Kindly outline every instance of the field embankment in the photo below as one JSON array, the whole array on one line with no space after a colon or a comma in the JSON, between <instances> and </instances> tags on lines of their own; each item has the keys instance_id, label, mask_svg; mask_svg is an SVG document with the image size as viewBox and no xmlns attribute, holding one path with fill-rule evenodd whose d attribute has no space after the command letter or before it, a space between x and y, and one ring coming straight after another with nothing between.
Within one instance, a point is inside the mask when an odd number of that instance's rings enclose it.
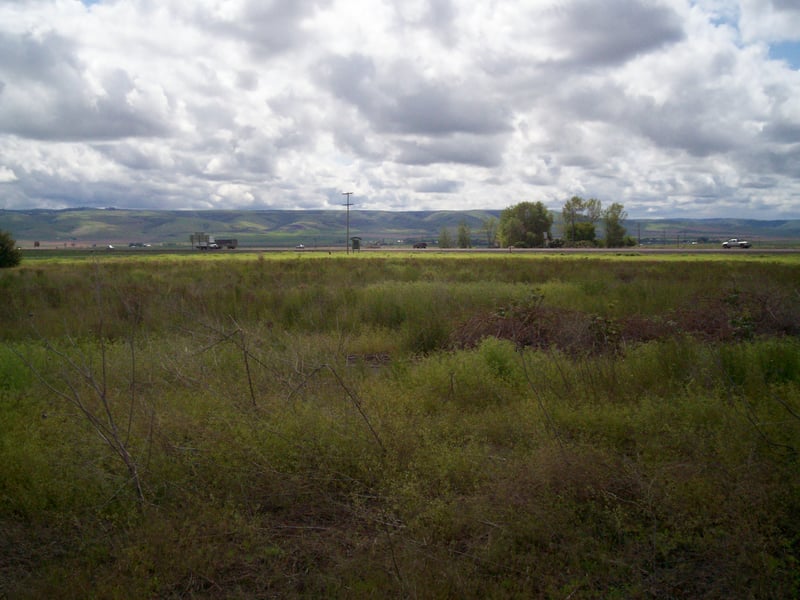
<instances>
[{"instance_id":1,"label":"field embankment","mask_svg":"<svg viewBox=\"0 0 800 600\"><path fill-rule=\"evenodd\" d=\"M30 261L0 274L0 532L0 597L68 597L457 597L792 598L800 594L800 265L794 257L677 258L514 255L297 255L134 256Z\"/></svg>"}]
</instances>

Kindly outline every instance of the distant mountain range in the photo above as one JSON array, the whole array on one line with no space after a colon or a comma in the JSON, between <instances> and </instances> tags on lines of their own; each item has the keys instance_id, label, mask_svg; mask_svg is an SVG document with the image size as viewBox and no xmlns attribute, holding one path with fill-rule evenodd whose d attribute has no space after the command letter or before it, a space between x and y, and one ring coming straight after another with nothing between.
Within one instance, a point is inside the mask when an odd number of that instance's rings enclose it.
<instances>
[{"instance_id":1,"label":"distant mountain range","mask_svg":"<svg viewBox=\"0 0 800 600\"><path fill-rule=\"evenodd\" d=\"M37 241L44 245L73 245L146 243L188 247L190 234L201 231L221 238L237 238L241 246L277 247L304 244L308 247L344 244L348 229L348 215L345 210L310 210L306 211L254 210L165 211L109 209L76 209L54 210L0 210L0 229L8 231L24 247ZM403 212L351 210L349 214L349 235L363 238L363 244L406 244L419 241L433 242L446 227L454 237L461 222L470 227L474 245L485 245L484 223L493 218L497 219L502 211L411 211ZM746 238L752 241L800 242L800 220L692 219L664 219L636 220L630 219L625 222L628 234L645 242L670 244L679 241L718 241L732 237ZM554 238L562 235L560 213L555 213Z\"/></svg>"}]
</instances>

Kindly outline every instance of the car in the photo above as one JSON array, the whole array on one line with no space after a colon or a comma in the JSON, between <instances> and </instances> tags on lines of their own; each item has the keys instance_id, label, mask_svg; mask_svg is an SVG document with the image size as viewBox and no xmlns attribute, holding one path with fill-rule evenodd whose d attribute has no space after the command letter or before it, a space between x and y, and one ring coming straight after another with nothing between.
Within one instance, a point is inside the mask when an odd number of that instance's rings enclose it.
<instances>
[{"instance_id":1,"label":"car","mask_svg":"<svg viewBox=\"0 0 800 600\"><path fill-rule=\"evenodd\" d=\"M415 243L413 246L414 249L423 249L427 248L427 243L425 242L417 242L419 243Z\"/></svg>"},{"instance_id":2,"label":"car","mask_svg":"<svg viewBox=\"0 0 800 600\"><path fill-rule=\"evenodd\" d=\"M750 242L736 238L732 238L722 243L722 247L726 249L735 248L750 248L751 246Z\"/></svg>"},{"instance_id":3,"label":"car","mask_svg":"<svg viewBox=\"0 0 800 600\"><path fill-rule=\"evenodd\" d=\"M305 248L304 244L298 244L296 247L297 250L303 250Z\"/></svg>"}]
</instances>

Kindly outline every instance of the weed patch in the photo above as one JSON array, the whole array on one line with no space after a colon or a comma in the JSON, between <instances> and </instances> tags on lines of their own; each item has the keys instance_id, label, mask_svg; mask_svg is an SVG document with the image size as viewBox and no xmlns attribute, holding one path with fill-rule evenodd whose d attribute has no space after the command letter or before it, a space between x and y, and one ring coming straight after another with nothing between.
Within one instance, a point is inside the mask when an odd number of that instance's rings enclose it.
<instances>
[{"instance_id":1,"label":"weed patch","mask_svg":"<svg viewBox=\"0 0 800 600\"><path fill-rule=\"evenodd\" d=\"M800 595L800 469L799 266L755 260L654 260L640 256L545 258L519 254L472 257L435 254L333 257L299 256L172 257L46 262L0 275L0 372L0 596L17 597L621 597L791 598Z\"/></svg>"}]
</instances>

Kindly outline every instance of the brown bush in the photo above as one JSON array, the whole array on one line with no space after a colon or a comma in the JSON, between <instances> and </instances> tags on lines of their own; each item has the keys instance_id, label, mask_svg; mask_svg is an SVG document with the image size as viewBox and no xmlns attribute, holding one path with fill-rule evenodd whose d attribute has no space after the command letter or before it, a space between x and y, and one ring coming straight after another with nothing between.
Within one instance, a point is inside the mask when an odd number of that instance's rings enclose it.
<instances>
[{"instance_id":1,"label":"brown bush","mask_svg":"<svg viewBox=\"0 0 800 600\"><path fill-rule=\"evenodd\" d=\"M519 346L540 349L556 348L570 355L595 354L619 351L622 345L665 339L678 335L690 335L705 341L728 341L762 335L798 335L800 331L800 303L794 302L784 294L765 291L745 296L735 291L726 296L694 298L686 305L659 315L631 314L618 319L539 304L525 307L513 306L473 316L454 329L450 339L451 348L475 348L484 337L495 337L512 341Z\"/></svg>"}]
</instances>

